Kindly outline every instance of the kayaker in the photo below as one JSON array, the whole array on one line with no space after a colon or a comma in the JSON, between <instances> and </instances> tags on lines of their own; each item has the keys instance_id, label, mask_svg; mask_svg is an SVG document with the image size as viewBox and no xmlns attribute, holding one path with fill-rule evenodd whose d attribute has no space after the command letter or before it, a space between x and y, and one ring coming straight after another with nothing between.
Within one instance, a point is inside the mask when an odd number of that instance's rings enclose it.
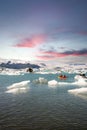
<instances>
[{"instance_id":1,"label":"kayaker","mask_svg":"<svg viewBox=\"0 0 87 130\"><path fill-rule=\"evenodd\" d=\"M64 78L66 78L65 74L63 77Z\"/></svg>"},{"instance_id":2,"label":"kayaker","mask_svg":"<svg viewBox=\"0 0 87 130\"><path fill-rule=\"evenodd\" d=\"M63 77L62 73L59 77Z\"/></svg>"}]
</instances>

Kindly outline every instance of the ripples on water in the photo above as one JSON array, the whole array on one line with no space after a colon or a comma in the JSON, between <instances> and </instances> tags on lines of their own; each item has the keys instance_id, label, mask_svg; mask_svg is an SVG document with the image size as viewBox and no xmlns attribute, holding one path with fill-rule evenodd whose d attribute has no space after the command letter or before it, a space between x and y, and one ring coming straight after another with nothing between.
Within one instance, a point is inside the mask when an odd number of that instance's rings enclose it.
<instances>
[{"instance_id":1,"label":"ripples on water","mask_svg":"<svg viewBox=\"0 0 87 130\"><path fill-rule=\"evenodd\" d=\"M38 84L32 83L32 82L28 84L28 88L26 92L20 92L15 94L9 93L4 93L7 91L7 87L15 83L20 82L27 80L33 81L34 79L38 79L39 77L43 77L47 79L48 81L54 79L58 81L57 75L55 74L51 75L42 75L38 74L34 75L26 74L27 75L13 76L0 76L0 130L48 130L87 130L87 104L87 99L82 98L76 95L74 95L70 93L68 93L68 90L79 88L80 87L72 84L70 85L59 85L56 87L52 88L50 87L46 84ZM71 77L66 81L61 81L64 82L74 82L74 75L70 75Z\"/></svg>"}]
</instances>

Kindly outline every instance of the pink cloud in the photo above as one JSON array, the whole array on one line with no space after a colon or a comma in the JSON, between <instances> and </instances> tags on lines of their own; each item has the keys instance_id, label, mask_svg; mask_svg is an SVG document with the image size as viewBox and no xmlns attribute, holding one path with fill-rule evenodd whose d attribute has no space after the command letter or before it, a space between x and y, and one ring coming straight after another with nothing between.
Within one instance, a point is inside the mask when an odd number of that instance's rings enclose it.
<instances>
[{"instance_id":1,"label":"pink cloud","mask_svg":"<svg viewBox=\"0 0 87 130\"><path fill-rule=\"evenodd\" d=\"M42 52L42 54L51 56L56 57L61 57L68 56L66 54L57 52L48 51L46 52Z\"/></svg>"},{"instance_id":2,"label":"pink cloud","mask_svg":"<svg viewBox=\"0 0 87 130\"><path fill-rule=\"evenodd\" d=\"M80 34L83 35L87 35L87 31L86 31L77 32Z\"/></svg>"},{"instance_id":3,"label":"pink cloud","mask_svg":"<svg viewBox=\"0 0 87 130\"><path fill-rule=\"evenodd\" d=\"M14 46L16 47L23 47L32 48L38 45L43 43L46 39L46 36L44 35L35 35L30 38L27 38L23 40L19 43Z\"/></svg>"},{"instance_id":4,"label":"pink cloud","mask_svg":"<svg viewBox=\"0 0 87 130\"><path fill-rule=\"evenodd\" d=\"M48 60L52 60L54 57L53 56L43 55L41 56L37 56L38 60L44 60L44 61Z\"/></svg>"},{"instance_id":5,"label":"pink cloud","mask_svg":"<svg viewBox=\"0 0 87 130\"><path fill-rule=\"evenodd\" d=\"M68 55L56 52L46 51L48 52L40 52L41 55L37 56L38 59L43 60L50 60L63 57L67 56Z\"/></svg>"},{"instance_id":6,"label":"pink cloud","mask_svg":"<svg viewBox=\"0 0 87 130\"><path fill-rule=\"evenodd\" d=\"M43 60L50 60L58 58L63 58L69 56L87 56L87 49L84 49L80 50L72 50L63 52L59 52L47 51L42 52L44 51L40 51L39 55L40 54L41 55L37 56L38 59Z\"/></svg>"}]
</instances>

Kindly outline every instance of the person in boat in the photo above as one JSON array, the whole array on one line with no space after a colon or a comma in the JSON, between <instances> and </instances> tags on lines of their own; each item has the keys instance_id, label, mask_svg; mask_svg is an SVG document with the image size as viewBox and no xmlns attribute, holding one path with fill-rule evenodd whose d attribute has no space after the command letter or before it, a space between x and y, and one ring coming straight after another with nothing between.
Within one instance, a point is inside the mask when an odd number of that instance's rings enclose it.
<instances>
[{"instance_id":1,"label":"person in boat","mask_svg":"<svg viewBox=\"0 0 87 130\"><path fill-rule=\"evenodd\" d=\"M31 72L29 73L33 72L33 69L31 68L29 68L28 67L27 72Z\"/></svg>"},{"instance_id":2,"label":"person in boat","mask_svg":"<svg viewBox=\"0 0 87 130\"><path fill-rule=\"evenodd\" d=\"M67 78L66 75L62 75L62 74L58 77L62 79L65 78L63 79Z\"/></svg>"},{"instance_id":3,"label":"person in boat","mask_svg":"<svg viewBox=\"0 0 87 130\"><path fill-rule=\"evenodd\" d=\"M62 73L59 77L63 77Z\"/></svg>"},{"instance_id":4,"label":"person in boat","mask_svg":"<svg viewBox=\"0 0 87 130\"><path fill-rule=\"evenodd\" d=\"M64 74L63 78L67 78Z\"/></svg>"},{"instance_id":5,"label":"person in boat","mask_svg":"<svg viewBox=\"0 0 87 130\"><path fill-rule=\"evenodd\" d=\"M83 78L87 78L85 74L81 74L79 75L83 77Z\"/></svg>"}]
</instances>

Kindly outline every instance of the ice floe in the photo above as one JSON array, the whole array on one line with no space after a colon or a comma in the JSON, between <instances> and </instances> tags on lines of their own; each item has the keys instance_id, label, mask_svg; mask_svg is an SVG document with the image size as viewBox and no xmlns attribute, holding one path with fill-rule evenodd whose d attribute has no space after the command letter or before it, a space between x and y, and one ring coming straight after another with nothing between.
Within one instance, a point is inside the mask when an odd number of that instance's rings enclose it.
<instances>
[{"instance_id":1,"label":"ice floe","mask_svg":"<svg viewBox=\"0 0 87 130\"><path fill-rule=\"evenodd\" d=\"M84 88L80 88L69 90L67 91L74 94L76 94L87 93L87 88L82 87Z\"/></svg>"},{"instance_id":2,"label":"ice floe","mask_svg":"<svg viewBox=\"0 0 87 130\"><path fill-rule=\"evenodd\" d=\"M52 87L56 87L58 84L59 83L55 80L50 80L52 81L48 81L48 86Z\"/></svg>"},{"instance_id":3,"label":"ice floe","mask_svg":"<svg viewBox=\"0 0 87 130\"><path fill-rule=\"evenodd\" d=\"M33 83L46 84L48 83L47 79L43 78L44 77L40 77L37 79L33 80Z\"/></svg>"},{"instance_id":4,"label":"ice floe","mask_svg":"<svg viewBox=\"0 0 87 130\"><path fill-rule=\"evenodd\" d=\"M29 90L29 85L27 85L31 82L29 81L21 81L23 82L15 83L7 87L7 89L6 93L14 93L12 94L22 93L27 91L28 88Z\"/></svg>"},{"instance_id":5,"label":"ice floe","mask_svg":"<svg viewBox=\"0 0 87 130\"><path fill-rule=\"evenodd\" d=\"M87 101L87 88L83 88L85 87L81 88L68 90L69 93L79 97L83 99L86 99Z\"/></svg>"}]
</instances>

